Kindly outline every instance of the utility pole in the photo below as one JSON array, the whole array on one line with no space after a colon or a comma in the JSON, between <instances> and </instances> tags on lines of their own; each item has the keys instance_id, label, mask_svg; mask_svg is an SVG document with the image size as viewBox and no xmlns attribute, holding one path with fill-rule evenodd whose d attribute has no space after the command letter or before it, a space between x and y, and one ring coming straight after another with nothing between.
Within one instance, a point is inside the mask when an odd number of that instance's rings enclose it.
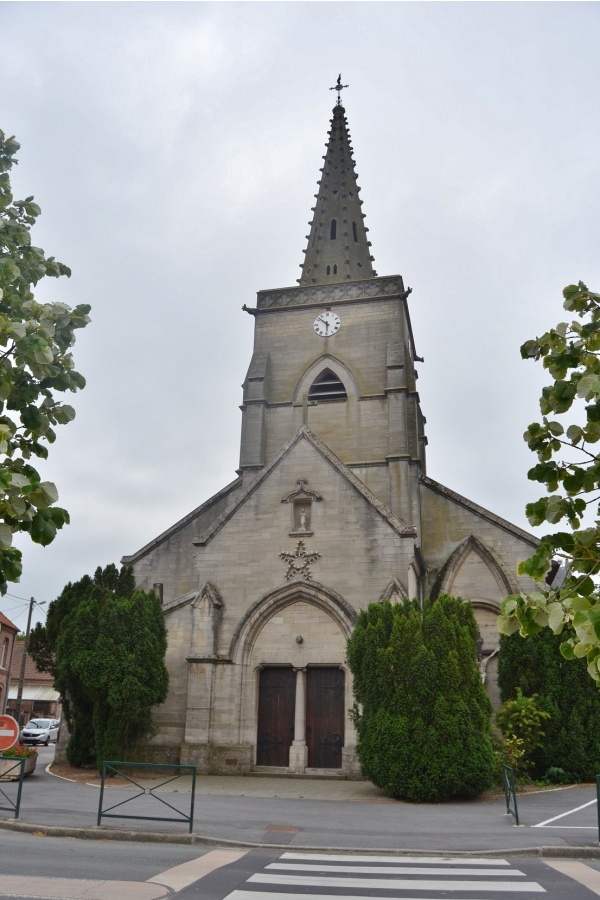
<instances>
[{"instance_id":1,"label":"utility pole","mask_svg":"<svg viewBox=\"0 0 600 900\"><path fill-rule=\"evenodd\" d=\"M28 641L30 633L31 623L33 608L36 603L35 598L30 597L28 617L20 672L14 717L19 725L21 725L20 719L21 713L22 699L24 684ZM42 604L37 604L41 606Z\"/></svg>"}]
</instances>

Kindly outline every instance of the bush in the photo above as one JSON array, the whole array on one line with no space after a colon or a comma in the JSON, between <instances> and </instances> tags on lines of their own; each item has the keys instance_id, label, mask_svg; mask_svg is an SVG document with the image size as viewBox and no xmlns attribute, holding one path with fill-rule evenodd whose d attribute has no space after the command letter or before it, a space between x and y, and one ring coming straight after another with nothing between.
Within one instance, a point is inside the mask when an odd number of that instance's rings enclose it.
<instances>
[{"instance_id":1,"label":"bush","mask_svg":"<svg viewBox=\"0 0 600 900\"><path fill-rule=\"evenodd\" d=\"M518 768L524 770L531 768L533 752L540 746L544 733L541 729L543 721L551 719L550 714L538 707L536 693L531 697L524 697L520 687L516 687L516 698L505 702L496 714L496 722L507 740L516 739L520 742L518 760Z\"/></svg>"},{"instance_id":2,"label":"bush","mask_svg":"<svg viewBox=\"0 0 600 900\"><path fill-rule=\"evenodd\" d=\"M573 780L571 775L559 767L550 767L544 775L543 780L549 784L557 785L570 784Z\"/></svg>"},{"instance_id":3,"label":"bush","mask_svg":"<svg viewBox=\"0 0 600 900\"><path fill-rule=\"evenodd\" d=\"M428 802L476 796L492 784L494 760L490 739L491 707L476 666L476 639L478 634L471 606L457 599L441 595L436 601L426 600L422 609L416 601L399 604L373 604L360 613L355 630L348 644L348 662L354 677L355 704L353 713L358 735L357 749L363 774L392 797L417 802Z\"/></svg>"},{"instance_id":4,"label":"bush","mask_svg":"<svg viewBox=\"0 0 600 900\"><path fill-rule=\"evenodd\" d=\"M586 659L566 660L560 653L560 645L564 640L564 636L552 634L547 628L536 634L523 639L516 633L510 636L502 635L500 641L499 668L498 676L501 698L505 702L516 697L518 687L527 695L537 694L537 706L551 716L544 724L544 739L531 753L531 775L543 779L548 769L561 768L575 781L593 781L600 770L600 691L586 671Z\"/></svg>"}]
</instances>

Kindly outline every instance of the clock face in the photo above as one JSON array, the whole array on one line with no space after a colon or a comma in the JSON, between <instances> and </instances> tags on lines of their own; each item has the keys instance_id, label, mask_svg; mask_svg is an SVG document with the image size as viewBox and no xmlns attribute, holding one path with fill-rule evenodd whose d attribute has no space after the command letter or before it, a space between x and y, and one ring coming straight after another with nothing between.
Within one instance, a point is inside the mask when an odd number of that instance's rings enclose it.
<instances>
[{"instance_id":1,"label":"clock face","mask_svg":"<svg viewBox=\"0 0 600 900\"><path fill-rule=\"evenodd\" d=\"M319 336L329 336L335 334L339 329L341 325L341 320L339 316L333 312L329 311L325 311L318 316L314 321L313 326L315 333Z\"/></svg>"}]
</instances>

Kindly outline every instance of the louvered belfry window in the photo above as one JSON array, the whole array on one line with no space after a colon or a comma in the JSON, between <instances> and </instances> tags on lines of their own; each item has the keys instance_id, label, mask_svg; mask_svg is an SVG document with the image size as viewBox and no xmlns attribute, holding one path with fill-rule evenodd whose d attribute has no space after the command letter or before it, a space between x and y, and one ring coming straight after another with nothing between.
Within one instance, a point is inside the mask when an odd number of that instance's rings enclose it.
<instances>
[{"instance_id":1,"label":"louvered belfry window","mask_svg":"<svg viewBox=\"0 0 600 900\"><path fill-rule=\"evenodd\" d=\"M347 400L347 393L343 383L336 374L329 369L325 369L314 381L309 390L308 399L312 401L343 400Z\"/></svg>"}]
</instances>

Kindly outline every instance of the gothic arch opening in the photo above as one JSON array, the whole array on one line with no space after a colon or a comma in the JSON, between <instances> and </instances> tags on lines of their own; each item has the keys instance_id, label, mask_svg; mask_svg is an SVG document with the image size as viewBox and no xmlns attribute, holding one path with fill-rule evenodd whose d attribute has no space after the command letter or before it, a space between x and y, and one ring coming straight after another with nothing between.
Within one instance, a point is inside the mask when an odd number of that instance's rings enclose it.
<instances>
[{"instance_id":1,"label":"gothic arch opening","mask_svg":"<svg viewBox=\"0 0 600 900\"><path fill-rule=\"evenodd\" d=\"M458 546L448 559L432 593L432 597L444 592L459 597L471 603L480 634L479 657L480 672L493 705L497 707L500 703L497 685L497 658L499 643L497 620L501 603L508 594L518 592L518 585L498 555L479 539L471 535Z\"/></svg>"},{"instance_id":2,"label":"gothic arch opening","mask_svg":"<svg viewBox=\"0 0 600 900\"><path fill-rule=\"evenodd\" d=\"M312 363L304 372L298 381L293 398L293 403L301 403L315 384L319 381L320 377L327 375L329 377L333 376L342 387L346 395L346 399L360 398L361 393L358 382L353 372L342 362L329 354L325 354Z\"/></svg>"},{"instance_id":3,"label":"gothic arch opening","mask_svg":"<svg viewBox=\"0 0 600 900\"><path fill-rule=\"evenodd\" d=\"M322 586L313 583L295 582L263 597L250 608L235 633L231 647L231 659L242 664L244 674L241 689L241 705L240 740L255 745L255 761L258 766L282 766L296 772L304 772L307 767L342 769L342 753L353 751L355 739L352 723L347 719L347 709L352 705L351 682L344 665L346 643L354 625L356 613L342 598Z\"/></svg>"},{"instance_id":4,"label":"gothic arch opening","mask_svg":"<svg viewBox=\"0 0 600 900\"><path fill-rule=\"evenodd\" d=\"M309 388L308 397L309 401L320 401L343 400L347 400L347 392L343 382L331 369L325 368L315 379Z\"/></svg>"},{"instance_id":5,"label":"gothic arch opening","mask_svg":"<svg viewBox=\"0 0 600 900\"><path fill-rule=\"evenodd\" d=\"M456 548L445 563L432 592L432 596L444 593L469 599L492 602L498 606L507 595L518 591L518 586L505 565L495 552L472 534Z\"/></svg>"}]
</instances>

